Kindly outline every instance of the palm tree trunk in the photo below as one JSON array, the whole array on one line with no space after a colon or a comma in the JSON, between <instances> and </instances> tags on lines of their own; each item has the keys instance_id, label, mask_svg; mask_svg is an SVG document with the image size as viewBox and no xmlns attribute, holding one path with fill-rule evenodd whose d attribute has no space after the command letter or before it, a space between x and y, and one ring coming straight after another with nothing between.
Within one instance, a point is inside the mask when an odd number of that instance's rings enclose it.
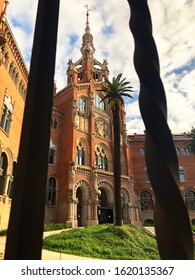
<instances>
[{"instance_id":1,"label":"palm tree trunk","mask_svg":"<svg viewBox=\"0 0 195 280\"><path fill-rule=\"evenodd\" d=\"M118 108L116 108L112 110L113 116L114 137L114 190L115 210L115 225L120 226L122 225L122 219L121 200L121 170L120 151L120 118L119 113L120 109Z\"/></svg>"}]
</instances>

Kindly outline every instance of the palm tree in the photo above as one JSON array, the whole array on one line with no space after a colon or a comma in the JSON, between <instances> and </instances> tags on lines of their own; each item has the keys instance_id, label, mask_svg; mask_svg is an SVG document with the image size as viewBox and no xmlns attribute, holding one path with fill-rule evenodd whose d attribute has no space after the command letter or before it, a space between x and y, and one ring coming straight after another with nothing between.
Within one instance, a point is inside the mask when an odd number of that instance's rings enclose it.
<instances>
[{"instance_id":1,"label":"palm tree","mask_svg":"<svg viewBox=\"0 0 195 280\"><path fill-rule=\"evenodd\" d=\"M122 79L122 74L120 74L116 77L113 78L111 83L106 77L104 87L100 91L106 92L106 96L101 100L108 99L108 102L111 106L113 117L114 139L114 188L115 210L115 225L120 226L122 225L122 221L121 198L121 173L120 150L120 109L124 106L124 102L122 97L124 96L132 98L132 96L127 92L132 92L132 86L130 86L130 82L124 81L127 79L125 78Z\"/></svg>"},{"instance_id":2,"label":"palm tree","mask_svg":"<svg viewBox=\"0 0 195 280\"><path fill-rule=\"evenodd\" d=\"M191 133L189 134L190 140L188 142L188 147L193 154L195 154L195 128L193 127L192 126Z\"/></svg>"}]
</instances>

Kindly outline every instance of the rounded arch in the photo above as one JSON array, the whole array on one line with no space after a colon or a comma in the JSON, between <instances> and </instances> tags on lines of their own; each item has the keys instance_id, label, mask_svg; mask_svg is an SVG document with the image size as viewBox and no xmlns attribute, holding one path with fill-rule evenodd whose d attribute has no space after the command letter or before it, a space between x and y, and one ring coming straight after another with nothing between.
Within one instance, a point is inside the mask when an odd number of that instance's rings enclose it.
<instances>
[{"instance_id":1,"label":"rounded arch","mask_svg":"<svg viewBox=\"0 0 195 280\"><path fill-rule=\"evenodd\" d=\"M7 173L10 174L12 173L12 171L14 159L13 153L9 147L5 147L7 148L2 149L2 153L5 153L6 156L8 161Z\"/></svg>"},{"instance_id":2,"label":"rounded arch","mask_svg":"<svg viewBox=\"0 0 195 280\"><path fill-rule=\"evenodd\" d=\"M145 219L143 225L146 226L154 226L154 221L151 219Z\"/></svg>"},{"instance_id":3,"label":"rounded arch","mask_svg":"<svg viewBox=\"0 0 195 280\"><path fill-rule=\"evenodd\" d=\"M16 161L13 161L12 172L10 176L8 187L7 192L8 197L11 198L13 197L13 193L15 185L15 181L14 180L15 176L16 166L17 165Z\"/></svg>"},{"instance_id":4,"label":"rounded arch","mask_svg":"<svg viewBox=\"0 0 195 280\"><path fill-rule=\"evenodd\" d=\"M76 162L75 160L76 164L84 163L81 165L89 165L89 160L90 156L89 151L90 151L88 141L83 137L81 137L77 139L76 144ZM79 155L80 152L80 157Z\"/></svg>"},{"instance_id":5,"label":"rounded arch","mask_svg":"<svg viewBox=\"0 0 195 280\"><path fill-rule=\"evenodd\" d=\"M103 95L100 93L95 93L94 96L94 106L98 109L102 111L105 111L106 113L107 109L107 105L105 101L103 99Z\"/></svg>"},{"instance_id":6,"label":"rounded arch","mask_svg":"<svg viewBox=\"0 0 195 280\"><path fill-rule=\"evenodd\" d=\"M87 111L88 107L87 96L81 93L82 94L78 94L77 97L77 101L76 99L78 111L83 112L83 113Z\"/></svg>"},{"instance_id":7,"label":"rounded arch","mask_svg":"<svg viewBox=\"0 0 195 280\"><path fill-rule=\"evenodd\" d=\"M98 220L99 224L109 223L113 223L113 212L114 198L114 194L112 184L111 186L110 182L104 181L102 181L98 183L98 198L99 202L98 209Z\"/></svg>"},{"instance_id":8,"label":"rounded arch","mask_svg":"<svg viewBox=\"0 0 195 280\"><path fill-rule=\"evenodd\" d=\"M107 203L111 205L112 204L114 203L114 190L112 184L110 182L103 180L104 181L100 181L97 186L99 190L101 187L106 192L107 198Z\"/></svg>"},{"instance_id":9,"label":"rounded arch","mask_svg":"<svg viewBox=\"0 0 195 280\"><path fill-rule=\"evenodd\" d=\"M59 181L59 176L54 172L52 172L48 174L48 179L51 177L55 178L56 182L56 189L58 187Z\"/></svg>"},{"instance_id":10,"label":"rounded arch","mask_svg":"<svg viewBox=\"0 0 195 280\"><path fill-rule=\"evenodd\" d=\"M184 199L186 206L188 210L195 210L195 191L191 189L186 189L184 192Z\"/></svg>"},{"instance_id":11,"label":"rounded arch","mask_svg":"<svg viewBox=\"0 0 195 280\"><path fill-rule=\"evenodd\" d=\"M195 225L195 219L192 219L191 222L192 225Z\"/></svg>"},{"instance_id":12,"label":"rounded arch","mask_svg":"<svg viewBox=\"0 0 195 280\"><path fill-rule=\"evenodd\" d=\"M3 194L5 190L4 191L5 183L5 179L7 174L8 166L8 160L7 156L5 152L2 152L0 158L0 195L2 195Z\"/></svg>"},{"instance_id":13,"label":"rounded arch","mask_svg":"<svg viewBox=\"0 0 195 280\"><path fill-rule=\"evenodd\" d=\"M74 197L77 203L75 204L77 205L75 215L76 213L78 227L79 226L83 226L87 225L88 205L87 207L89 199L91 198L90 185L88 181L83 179L79 179L75 184L74 195L76 197Z\"/></svg>"},{"instance_id":14,"label":"rounded arch","mask_svg":"<svg viewBox=\"0 0 195 280\"><path fill-rule=\"evenodd\" d=\"M153 210L154 206L153 208L153 202L152 193L147 189L143 190L142 190L140 194L140 205L141 211L148 211Z\"/></svg>"},{"instance_id":15,"label":"rounded arch","mask_svg":"<svg viewBox=\"0 0 195 280\"><path fill-rule=\"evenodd\" d=\"M112 171L113 169L112 159L112 155L110 149L109 150L108 146L103 143L100 142L95 145L95 166L99 169L101 169L107 171Z\"/></svg>"},{"instance_id":16,"label":"rounded arch","mask_svg":"<svg viewBox=\"0 0 195 280\"><path fill-rule=\"evenodd\" d=\"M79 179L75 184L75 199L76 197L76 193L78 188L80 188L82 192L82 200L85 201L86 201L91 198L91 196L90 185L88 181L83 179Z\"/></svg>"}]
</instances>

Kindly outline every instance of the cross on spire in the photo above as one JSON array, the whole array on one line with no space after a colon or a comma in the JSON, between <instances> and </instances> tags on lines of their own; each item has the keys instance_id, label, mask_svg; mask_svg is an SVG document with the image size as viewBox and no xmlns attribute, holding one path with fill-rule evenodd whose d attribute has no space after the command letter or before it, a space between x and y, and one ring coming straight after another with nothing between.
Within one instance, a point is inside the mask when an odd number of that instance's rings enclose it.
<instances>
[{"instance_id":1,"label":"cross on spire","mask_svg":"<svg viewBox=\"0 0 195 280\"><path fill-rule=\"evenodd\" d=\"M88 4L86 4L85 7L87 11L86 13L87 19L87 23L88 21L89 13L90 9Z\"/></svg>"}]
</instances>

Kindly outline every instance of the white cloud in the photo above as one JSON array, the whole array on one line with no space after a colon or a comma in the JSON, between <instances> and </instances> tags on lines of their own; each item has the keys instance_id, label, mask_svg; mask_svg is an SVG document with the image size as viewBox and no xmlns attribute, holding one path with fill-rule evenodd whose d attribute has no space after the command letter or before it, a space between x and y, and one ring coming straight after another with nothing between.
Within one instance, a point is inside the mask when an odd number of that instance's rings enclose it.
<instances>
[{"instance_id":1,"label":"white cloud","mask_svg":"<svg viewBox=\"0 0 195 280\"><path fill-rule=\"evenodd\" d=\"M160 61L162 79L166 92L168 108L168 120L170 128L173 132L189 131L194 124L195 120L194 108L195 104L195 42L194 37L195 19L194 15L195 7L195 0L191 1L183 0L175 1L170 6L170 1L166 0L157 1L155 0L148 1L152 16L153 31L158 50ZM94 45L96 49L95 56L99 61L103 61L104 57L108 59L110 72L110 76L116 75L121 72L128 81L131 81L135 89L139 89L139 82L133 64L133 60L134 42L128 26L130 13L129 7L127 1L123 1L113 0L112 2L101 0L89 0L91 9L90 16L90 23L91 31L94 37ZM85 26L85 7L86 1L67 0L61 2L59 24L57 57L56 62L56 77L58 90L65 86L66 80L66 72L68 59L71 58L75 61L80 58L80 49ZM25 57L27 58L31 49L34 24L38 0L25 0L14 0L10 2L8 10L8 17L17 41ZM133 133L133 131L143 133L144 128L140 115L136 97L131 104L127 104L127 114L128 118L127 127L129 132ZM70 36L74 34L79 39L71 47ZM113 31L110 35L103 34L103 29L106 27ZM191 62L191 68L187 67Z\"/></svg>"}]
</instances>

